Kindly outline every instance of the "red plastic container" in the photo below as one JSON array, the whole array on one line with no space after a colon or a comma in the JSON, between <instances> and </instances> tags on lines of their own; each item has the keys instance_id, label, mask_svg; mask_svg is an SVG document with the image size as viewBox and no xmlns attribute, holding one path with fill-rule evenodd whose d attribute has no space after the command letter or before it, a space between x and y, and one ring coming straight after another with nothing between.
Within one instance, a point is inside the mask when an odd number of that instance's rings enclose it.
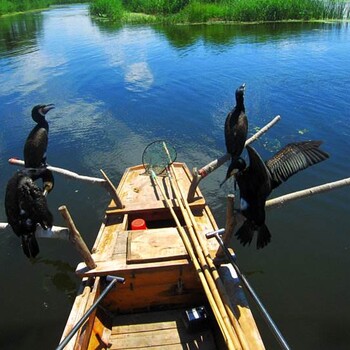
<instances>
[{"instance_id":1,"label":"red plastic container","mask_svg":"<svg viewBox=\"0 0 350 350\"><path fill-rule=\"evenodd\" d=\"M131 230L143 230L147 229L146 223L145 220L144 220L140 218L136 218L138 219L134 219L131 223Z\"/></svg>"}]
</instances>

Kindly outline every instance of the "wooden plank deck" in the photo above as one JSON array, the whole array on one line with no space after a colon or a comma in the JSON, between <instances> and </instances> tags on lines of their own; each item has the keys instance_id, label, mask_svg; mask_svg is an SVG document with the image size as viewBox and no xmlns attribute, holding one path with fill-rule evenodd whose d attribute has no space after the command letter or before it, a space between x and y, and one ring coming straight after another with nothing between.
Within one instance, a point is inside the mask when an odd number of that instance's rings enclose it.
<instances>
[{"instance_id":1,"label":"wooden plank deck","mask_svg":"<svg viewBox=\"0 0 350 350\"><path fill-rule=\"evenodd\" d=\"M129 349L127 350L138 349L156 349L179 350L190 349L213 350L217 349L212 333L210 329L199 331L192 333L187 330L182 320L182 312L185 310L171 310L167 311L119 316L115 319L110 339L112 345L110 349L116 350Z\"/></svg>"},{"instance_id":2,"label":"wooden plank deck","mask_svg":"<svg viewBox=\"0 0 350 350\"><path fill-rule=\"evenodd\" d=\"M119 209L118 210L113 200L107 209L106 214L125 214L142 211L149 210L155 211L164 208L164 204L162 196L159 190L148 174L146 174L143 165L139 165L130 168L125 172L120 182L117 190L121 201L124 205L124 209ZM190 187L192 176L187 167L182 163L174 163L175 170L180 187L183 191L183 194L187 196L188 191ZM173 203L176 203L175 195L172 190L168 178L164 176L159 178L162 184L168 197ZM202 207L206 204L203 196L199 189L197 189L194 202L190 204L193 207Z\"/></svg>"}]
</instances>

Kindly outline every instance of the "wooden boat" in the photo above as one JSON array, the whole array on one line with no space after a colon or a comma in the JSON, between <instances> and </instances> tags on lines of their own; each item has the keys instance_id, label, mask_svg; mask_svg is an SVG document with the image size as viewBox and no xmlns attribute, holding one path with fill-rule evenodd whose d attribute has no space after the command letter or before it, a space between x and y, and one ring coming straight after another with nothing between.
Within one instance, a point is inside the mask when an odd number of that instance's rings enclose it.
<instances>
[{"instance_id":1,"label":"wooden boat","mask_svg":"<svg viewBox=\"0 0 350 350\"><path fill-rule=\"evenodd\" d=\"M113 199L108 207L92 251L93 258L97 266L91 270L82 262L75 271L82 281L62 336L61 343L99 296L107 285L106 275L125 277L125 284L116 284L91 314L63 349L209 349L265 349L235 270L228 264L220 264L218 241L206 239L204 234L218 229L216 222L199 188L197 188L194 200L190 204L184 199L191 185L192 174L184 163L173 163L171 176L163 176L155 179L146 174L142 164L126 169L117 189L122 207L118 206ZM138 218L146 227L135 227ZM185 238L194 236L194 240Z\"/></svg>"}]
</instances>

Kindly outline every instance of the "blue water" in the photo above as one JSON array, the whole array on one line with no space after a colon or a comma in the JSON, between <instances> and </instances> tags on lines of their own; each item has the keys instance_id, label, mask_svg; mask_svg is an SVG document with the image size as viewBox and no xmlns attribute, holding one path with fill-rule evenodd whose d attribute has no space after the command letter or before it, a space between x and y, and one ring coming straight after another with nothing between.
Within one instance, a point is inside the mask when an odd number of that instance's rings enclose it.
<instances>
[{"instance_id":1,"label":"blue water","mask_svg":"<svg viewBox=\"0 0 350 350\"><path fill-rule=\"evenodd\" d=\"M331 155L330 159L293 177L274 192L276 196L350 176L349 150L350 122L350 29L348 23L280 24L258 25L136 26L116 26L94 20L89 16L87 5L70 5L29 14L0 18L0 98L2 127L0 131L0 197L4 198L6 183L17 167L7 165L10 157L22 157L24 141L33 125L30 115L31 108L38 103L55 103L56 109L49 112L50 140L48 155L48 163L87 175L100 177L99 169L103 169L117 185L125 167L141 163L142 150L155 139L165 139L177 149L178 160L186 162L190 168L202 166L225 153L223 126L226 115L234 103L234 91L241 83L246 82L245 101L251 135L278 114L282 120L254 145L265 160L288 142L310 139L324 140L323 148ZM253 247L243 247L233 238L232 243L240 265L292 348L297 349L347 349L350 339L350 300L348 270L350 265L349 188L343 188L268 211L267 223L273 236L271 244L259 252ZM53 349L57 345L67 319L78 283L73 271L80 260L70 243L40 239L40 256L33 264L22 253L19 239L9 230L0 235L0 264L2 316L0 322L0 349ZM103 189L55 175L56 186L48 200L57 225L65 225L56 208L65 203L89 247L93 244L105 209L110 199ZM201 187L220 227L224 225L226 196L233 191L232 181L219 188L226 171L224 166L201 182ZM276 342L262 322L258 312L253 308L267 349L278 349ZM0 221L6 221L3 204L0 211Z\"/></svg>"}]
</instances>

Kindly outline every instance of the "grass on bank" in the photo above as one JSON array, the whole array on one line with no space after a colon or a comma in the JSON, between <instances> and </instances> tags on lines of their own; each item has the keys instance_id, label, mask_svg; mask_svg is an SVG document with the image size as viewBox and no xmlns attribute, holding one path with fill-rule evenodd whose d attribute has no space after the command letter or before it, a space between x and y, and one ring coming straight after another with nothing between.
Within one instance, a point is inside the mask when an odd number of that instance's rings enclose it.
<instances>
[{"instance_id":1,"label":"grass on bank","mask_svg":"<svg viewBox=\"0 0 350 350\"><path fill-rule=\"evenodd\" d=\"M114 21L131 22L153 22L176 23L202 23L210 21L260 22L267 21L298 20L307 20L342 19L344 9L346 5L343 0L171 0L93 0L90 6L90 12L94 15L106 17Z\"/></svg>"},{"instance_id":2,"label":"grass on bank","mask_svg":"<svg viewBox=\"0 0 350 350\"><path fill-rule=\"evenodd\" d=\"M75 3L78 1L68 0L0 0L0 16L2 15L19 12L23 12L36 9L40 9L49 7L50 5L57 4ZM88 2L83 0L82 0L78 2Z\"/></svg>"}]
</instances>

